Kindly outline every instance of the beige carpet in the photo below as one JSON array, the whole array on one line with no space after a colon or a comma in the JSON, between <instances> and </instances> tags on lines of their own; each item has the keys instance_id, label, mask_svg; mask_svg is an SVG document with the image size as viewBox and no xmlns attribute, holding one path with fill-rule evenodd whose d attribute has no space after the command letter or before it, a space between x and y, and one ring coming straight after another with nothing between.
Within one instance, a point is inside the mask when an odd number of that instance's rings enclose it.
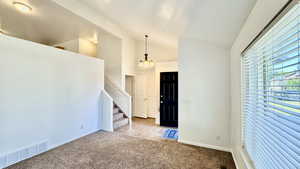
<instances>
[{"instance_id":1,"label":"beige carpet","mask_svg":"<svg viewBox=\"0 0 300 169\"><path fill-rule=\"evenodd\" d=\"M225 165L229 169L235 169L231 154L214 150L208 149L185 145L172 141L159 141L140 138L117 133L98 132L75 141L35 157L12 166L8 169L219 169L221 165Z\"/></svg>"}]
</instances>

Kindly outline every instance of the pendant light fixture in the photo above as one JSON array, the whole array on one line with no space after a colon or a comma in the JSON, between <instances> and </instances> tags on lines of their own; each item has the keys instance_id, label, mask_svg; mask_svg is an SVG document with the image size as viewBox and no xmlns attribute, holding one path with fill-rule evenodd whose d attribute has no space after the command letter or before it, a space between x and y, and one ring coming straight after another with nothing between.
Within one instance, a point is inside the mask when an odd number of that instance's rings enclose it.
<instances>
[{"instance_id":1,"label":"pendant light fixture","mask_svg":"<svg viewBox=\"0 0 300 169\"><path fill-rule=\"evenodd\" d=\"M153 60L149 59L148 48L148 35L145 35L145 50L144 59L139 61L139 66L142 68L151 68L155 65L154 64Z\"/></svg>"}]
</instances>

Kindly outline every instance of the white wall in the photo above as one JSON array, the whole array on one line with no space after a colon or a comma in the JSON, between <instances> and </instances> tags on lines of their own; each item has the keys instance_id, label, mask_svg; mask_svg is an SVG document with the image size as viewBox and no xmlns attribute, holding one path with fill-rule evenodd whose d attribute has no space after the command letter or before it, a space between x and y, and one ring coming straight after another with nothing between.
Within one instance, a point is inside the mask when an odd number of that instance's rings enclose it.
<instances>
[{"instance_id":1,"label":"white wall","mask_svg":"<svg viewBox=\"0 0 300 169\"><path fill-rule=\"evenodd\" d=\"M240 33L233 45L231 51L231 136L232 134L231 140L234 152L234 155L236 159L239 169L243 169L246 168L245 162L243 161L242 156L243 155L241 147L241 98L240 100L241 92L241 70L240 63L241 53L246 47L265 26L276 14L285 4L289 0L257 0L256 4L244 25L240 32Z\"/></svg>"},{"instance_id":2,"label":"white wall","mask_svg":"<svg viewBox=\"0 0 300 169\"><path fill-rule=\"evenodd\" d=\"M97 55L97 44L94 43L88 40L83 39L79 39L79 50L78 50L80 54L82 54L88 56L96 57Z\"/></svg>"},{"instance_id":3,"label":"white wall","mask_svg":"<svg viewBox=\"0 0 300 169\"><path fill-rule=\"evenodd\" d=\"M132 39L128 37L122 39L122 89L125 90L126 82L126 75L135 76L136 74L136 51L135 40Z\"/></svg>"},{"instance_id":4,"label":"white wall","mask_svg":"<svg viewBox=\"0 0 300 169\"><path fill-rule=\"evenodd\" d=\"M0 101L0 155L5 153L12 152L22 147L30 145L41 141L48 140L50 148L57 146L87 134L99 130L99 104L100 94L104 85L104 68L103 61L95 58L84 56L31 42L0 35Z\"/></svg>"},{"instance_id":5,"label":"white wall","mask_svg":"<svg viewBox=\"0 0 300 169\"><path fill-rule=\"evenodd\" d=\"M124 38L122 41L122 70L123 74L128 75L135 75L136 71L136 56L135 40L134 40L130 38Z\"/></svg>"},{"instance_id":6,"label":"white wall","mask_svg":"<svg viewBox=\"0 0 300 169\"><path fill-rule=\"evenodd\" d=\"M97 57L104 60L105 62L105 76L106 76L116 85L120 88L122 88L123 84L122 69L122 41L114 36L109 34L102 34L99 36L98 51Z\"/></svg>"},{"instance_id":7,"label":"white wall","mask_svg":"<svg viewBox=\"0 0 300 169\"><path fill-rule=\"evenodd\" d=\"M198 145L203 145L208 147L226 150L229 150L230 130L229 118L230 98L229 83L230 79L229 70L229 49L227 49L194 39L180 39L179 48L179 133L180 131L179 140L182 142Z\"/></svg>"}]
</instances>

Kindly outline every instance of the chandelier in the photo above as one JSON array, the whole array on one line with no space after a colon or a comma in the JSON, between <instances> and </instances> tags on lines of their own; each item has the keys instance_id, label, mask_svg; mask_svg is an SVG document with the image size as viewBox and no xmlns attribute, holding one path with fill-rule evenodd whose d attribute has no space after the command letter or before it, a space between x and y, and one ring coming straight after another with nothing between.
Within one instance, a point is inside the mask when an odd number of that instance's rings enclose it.
<instances>
[{"instance_id":1,"label":"chandelier","mask_svg":"<svg viewBox=\"0 0 300 169\"><path fill-rule=\"evenodd\" d=\"M153 60L149 59L148 48L148 35L145 35L145 52L143 60L140 60L139 63L139 67L146 68L151 68L155 65L154 64Z\"/></svg>"}]
</instances>

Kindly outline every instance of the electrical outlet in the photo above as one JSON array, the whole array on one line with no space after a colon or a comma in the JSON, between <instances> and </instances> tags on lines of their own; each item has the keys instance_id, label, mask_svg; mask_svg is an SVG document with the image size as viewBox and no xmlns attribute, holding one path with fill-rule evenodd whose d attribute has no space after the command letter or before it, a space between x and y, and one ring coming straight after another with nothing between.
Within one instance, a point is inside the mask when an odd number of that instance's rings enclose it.
<instances>
[{"instance_id":1,"label":"electrical outlet","mask_svg":"<svg viewBox=\"0 0 300 169\"><path fill-rule=\"evenodd\" d=\"M216 140L221 140L221 138L222 137L218 136L217 135Z\"/></svg>"}]
</instances>

